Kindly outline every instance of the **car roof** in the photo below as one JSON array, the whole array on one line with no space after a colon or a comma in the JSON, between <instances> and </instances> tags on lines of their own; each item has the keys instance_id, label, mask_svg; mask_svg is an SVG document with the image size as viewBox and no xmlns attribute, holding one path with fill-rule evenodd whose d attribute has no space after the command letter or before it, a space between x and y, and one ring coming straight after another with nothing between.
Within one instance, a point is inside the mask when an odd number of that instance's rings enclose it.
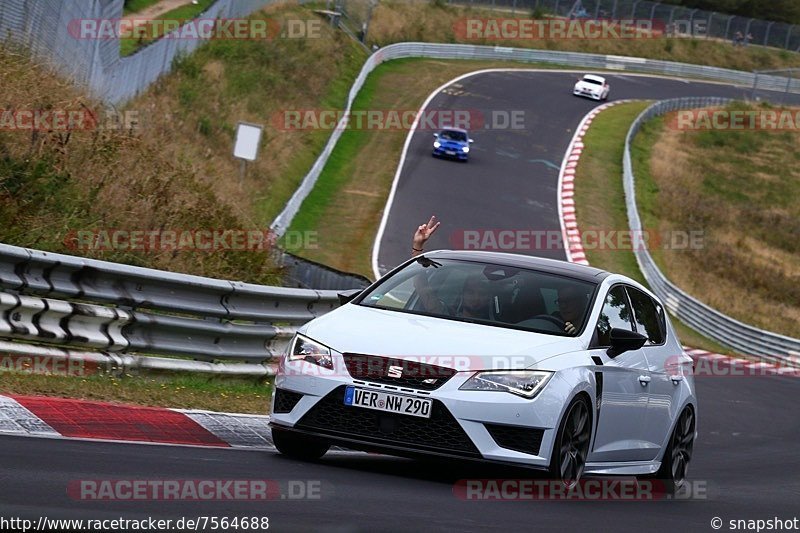
<instances>
[{"instance_id":1,"label":"car roof","mask_svg":"<svg viewBox=\"0 0 800 533\"><path fill-rule=\"evenodd\" d=\"M565 261L510 253L469 250L437 250L423 254L427 257L485 262L499 265L533 269L548 273L564 276L594 283L599 283L612 273L588 266Z\"/></svg>"},{"instance_id":2,"label":"car roof","mask_svg":"<svg viewBox=\"0 0 800 533\"><path fill-rule=\"evenodd\" d=\"M453 127L445 127L440 130L441 132L450 131L459 132L467 134L468 132L466 129Z\"/></svg>"},{"instance_id":3,"label":"car roof","mask_svg":"<svg viewBox=\"0 0 800 533\"><path fill-rule=\"evenodd\" d=\"M583 79L588 79L598 81L602 83L605 83L605 78L597 75L589 74L583 75Z\"/></svg>"}]
</instances>

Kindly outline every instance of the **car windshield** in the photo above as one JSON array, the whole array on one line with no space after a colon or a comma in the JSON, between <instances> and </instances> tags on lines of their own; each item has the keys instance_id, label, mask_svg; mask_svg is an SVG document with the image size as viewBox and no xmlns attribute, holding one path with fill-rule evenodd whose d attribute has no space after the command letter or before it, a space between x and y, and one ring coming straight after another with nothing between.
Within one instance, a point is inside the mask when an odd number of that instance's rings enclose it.
<instances>
[{"instance_id":1,"label":"car windshield","mask_svg":"<svg viewBox=\"0 0 800 533\"><path fill-rule=\"evenodd\" d=\"M433 316L460 321L567 336L565 323L569 322L574 326L573 335L580 334L596 289L596 284L559 275L511 266L472 261L420 257L380 283L377 287L356 299L358 305L406 313Z\"/></svg>"},{"instance_id":2,"label":"car windshield","mask_svg":"<svg viewBox=\"0 0 800 533\"><path fill-rule=\"evenodd\" d=\"M440 133L439 138L443 140L449 140L461 142L467 142L467 136L465 132L459 131L448 130L444 130Z\"/></svg>"},{"instance_id":3,"label":"car windshield","mask_svg":"<svg viewBox=\"0 0 800 533\"><path fill-rule=\"evenodd\" d=\"M601 85L602 85L602 82L598 80L591 78L583 78L583 82L592 84Z\"/></svg>"}]
</instances>

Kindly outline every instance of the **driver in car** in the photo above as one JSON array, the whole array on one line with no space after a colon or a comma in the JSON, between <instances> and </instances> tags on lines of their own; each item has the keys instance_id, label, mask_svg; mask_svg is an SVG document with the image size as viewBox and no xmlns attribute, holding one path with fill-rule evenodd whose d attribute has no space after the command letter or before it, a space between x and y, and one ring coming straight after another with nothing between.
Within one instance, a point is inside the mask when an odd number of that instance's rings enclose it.
<instances>
[{"instance_id":1,"label":"driver in car","mask_svg":"<svg viewBox=\"0 0 800 533\"><path fill-rule=\"evenodd\" d=\"M564 286L559 289L556 302L559 309L553 314L564 322L564 330L568 333L573 335L577 333L581 326L582 314L585 304L585 297L575 286Z\"/></svg>"}]
</instances>

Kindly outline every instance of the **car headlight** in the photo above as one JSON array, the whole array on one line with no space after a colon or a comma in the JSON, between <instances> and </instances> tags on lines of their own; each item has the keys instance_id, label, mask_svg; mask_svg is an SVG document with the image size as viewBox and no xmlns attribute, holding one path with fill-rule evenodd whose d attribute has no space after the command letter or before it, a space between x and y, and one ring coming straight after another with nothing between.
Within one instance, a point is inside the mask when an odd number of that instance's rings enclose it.
<instances>
[{"instance_id":1,"label":"car headlight","mask_svg":"<svg viewBox=\"0 0 800 533\"><path fill-rule=\"evenodd\" d=\"M462 150L464 153L468 153L470 149L469 148L468 146L464 146L463 148L462 146Z\"/></svg>"},{"instance_id":2,"label":"car headlight","mask_svg":"<svg viewBox=\"0 0 800 533\"><path fill-rule=\"evenodd\" d=\"M439 148L441 145L442 144L438 141L434 141L433 145L435 149L436 148Z\"/></svg>"},{"instance_id":3,"label":"car headlight","mask_svg":"<svg viewBox=\"0 0 800 533\"><path fill-rule=\"evenodd\" d=\"M523 370L521 371L501 371L479 372L474 375L461 386L460 390L490 391L507 392L530 399L537 395L554 373L546 371L533 371Z\"/></svg>"},{"instance_id":4,"label":"car headlight","mask_svg":"<svg viewBox=\"0 0 800 533\"><path fill-rule=\"evenodd\" d=\"M296 334L290 347L287 357L288 361L304 361L324 367L329 369L333 369L333 364L331 350L327 347L300 334Z\"/></svg>"}]
</instances>

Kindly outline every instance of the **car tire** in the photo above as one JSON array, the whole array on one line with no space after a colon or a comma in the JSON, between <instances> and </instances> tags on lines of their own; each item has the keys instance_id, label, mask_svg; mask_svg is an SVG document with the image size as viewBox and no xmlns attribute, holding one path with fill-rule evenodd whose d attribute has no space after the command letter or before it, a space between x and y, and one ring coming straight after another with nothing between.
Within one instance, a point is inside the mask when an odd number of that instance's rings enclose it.
<instances>
[{"instance_id":1,"label":"car tire","mask_svg":"<svg viewBox=\"0 0 800 533\"><path fill-rule=\"evenodd\" d=\"M291 432L272 427L272 437L274 445L281 454L297 459L308 460L315 460L321 458L328 450L331 446L327 442L302 435L298 435Z\"/></svg>"},{"instance_id":2,"label":"car tire","mask_svg":"<svg viewBox=\"0 0 800 533\"><path fill-rule=\"evenodd\" d=\"M592 414L589 400L583 395L579 395L572 400L566 410L557 432L550 463L549 472L552 480L560 480L568 489L577 485L584 470L589 450L592 430Z\"/></svg>"},{"instance_id":3,"label":"car tire","mask_svg":"<svg viewBox=\"0 0 800 533\"><path fill-rule=\"evenodd\" d=\"M656 481L656 489L663 490L667 494L673 494L682 487L685 482L689 464L693 449L695 430L695 418L693 409L688 405L681 413L676 423L663 456L661 466L655 475L644 477Z\"/></svg>"}]
</instances>

